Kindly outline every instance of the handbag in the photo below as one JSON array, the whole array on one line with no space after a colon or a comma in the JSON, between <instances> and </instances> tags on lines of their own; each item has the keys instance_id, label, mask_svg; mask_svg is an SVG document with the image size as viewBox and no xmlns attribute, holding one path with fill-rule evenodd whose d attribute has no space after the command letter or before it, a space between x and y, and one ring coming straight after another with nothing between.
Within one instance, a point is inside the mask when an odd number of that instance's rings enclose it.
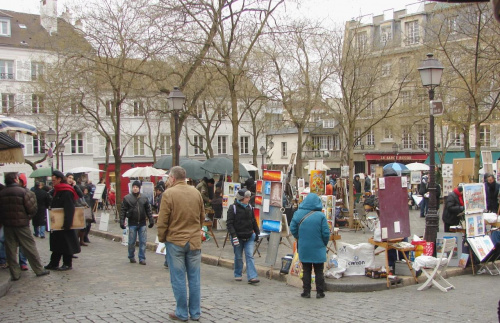
<instances>
[{"instance_id":1,"label":"handbag","mask_svg":"<svg viewBox=\"0 0 500 323\"><path fill-rule=\"evenodd\" d=\"M84 217L86 222L92 222L94 220L93 213L91 208L87 206L87 207L84 208Z\"/></svg>"}]
</instances>

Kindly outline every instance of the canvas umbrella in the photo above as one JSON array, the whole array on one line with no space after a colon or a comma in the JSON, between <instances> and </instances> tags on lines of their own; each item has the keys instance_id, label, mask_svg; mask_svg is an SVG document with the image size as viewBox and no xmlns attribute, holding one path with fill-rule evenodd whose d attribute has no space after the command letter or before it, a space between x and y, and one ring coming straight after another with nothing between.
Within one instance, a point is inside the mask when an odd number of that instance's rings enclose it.
<instances>
[{"instance_id":1,"label":"canvas umbrella","mask_svg":"<svg viewBox=\"0 0 500 323\"><path fill-rule=\"evenodd\" d=\"M180 166L185 169L186 173L186 177L189 178L196 180L202 179L204 177L211 177L211 174L205 170L201 168L202 162L197 160L191 160L187 159L185 160L180 162Z\"/></svg>"},{"instance_id":2,"label":"canvas umbrella","mask_svg":"<svg viewBox=\"0 0 500 323\"><path fill-rule=\"evenodd\" d=\"M0 133L0 163L24 163L25 158L23 152L23 145L15 140L5 133Z\"/></svg>"},{"instance_id":3,"label":"canvas umbrella","mask_svg":"<svg viewBox=\"0 0 500 323\"><path fill-rule=\"evenodd\" d=\"M20 120L0 115L0 132L13 131L19 132L35 136L37 135L37 131L36 127L30 124Z\"/></svg>"},{"instance_id":4,"label":"canvas umbrella","mask_svg":"<svg viewBox=\"0 0 500 323\"><path fill-rule=\"evenodd\" d=\"M399 176L401 176L402 173L409 173L410 171L404 164L393 162L395 163L390 163L384 166L383 169L385 170L389 169L393 169L398 175Z\"/></svg>"},{"instance_id":5,"label":"canvas umbrella","mask_svg":"<svg viewBox=\"0 0 500 323\"><path fill-rule=\"evenodd\" d=\"M95 168L91 167L87 167L84 166L80 167L76 167L69 170L67 172L78 174L76 173L81 173L98 172L103 172L102 170Z\"/></svg>"},{"instance_id":6,"label":"canvas umbrella","mask_svg":"<svg viewBox=\"0 0 500 323\"><path fill-rule=\"evenodd\" d=\"M30 178L45 177L52 176L52 169L49 167L43 167L35 170L29 175ZM55 168L54 170L56 170Z\"/></svg>"},{"instance_id":7,"label":"canvas umbrella","mask_svg":"<svg viewBox=\"0 0 500 323\"><path fill-rule=\"evenodd\" d=\"M154 168L161 169L168 169L172 168L172 155L167 155L160 157L153 165ZM184 157L180 157L180 162L181 164L183 160L187 160L190 158Z\"/></svg>"},{"instance_id":8,"label":"canvas umbrella","mask_svg":"<svg viewBox=\"0 0 500 323\"><path fill-rule=\"evenodd\" d=\"M429 165L428 165L421 163L411 163L406 165L406 167L411 171L429 171L430 169Z\"/></svg>"},{"instance_id":9,"label":"canvas umbrella","mask_svg":"<svg viewBox=\"0 0 500 323\"><path fill-rule=\"evenodd\" d=\"M258 171L259 169L255 166L251 164L243 163L240 164L243 165L244 168L248 171Z\"/></svg>"},{"instance_id":10,"label":"canvas umbrella","mask_svg":"<svg viewBox=\"0 0 500 323\"><path fill-rule=\"evenodd\" d=\"M157 169L153 167L148 166L146 167L138 167L132 168L128 170L124 173L123 172L122 177L129 177L127 178L136 177L143 177L158 176L162 176L166 174L167 173L163 170Z\"/></svg>"},{"instance_id":11,"label":"canvas umbrella","mask_svg":"<svg viewBox=\"0 0 500 323\"><path fill-rule=\"evenodd\" d=\"M201 166L201 168L213 174L231 174L233 171L233 162L231 159L223 157L216 157L206 160ZM240 162L239 167L239 171L240 177L245 177L249 179L250 175L243 165Z\"/></svg>"}]
</instances>

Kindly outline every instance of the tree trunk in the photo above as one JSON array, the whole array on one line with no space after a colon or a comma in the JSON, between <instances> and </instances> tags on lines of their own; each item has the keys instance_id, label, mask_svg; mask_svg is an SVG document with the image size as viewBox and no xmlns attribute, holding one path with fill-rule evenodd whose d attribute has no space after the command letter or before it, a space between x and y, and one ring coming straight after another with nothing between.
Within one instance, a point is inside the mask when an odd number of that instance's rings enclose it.
<instances>
[{"instance_id":1,"label":"tree trunk","mask_svg":"<svg viewBox=\"0 0 500 323\"><path fill-rule=\"evenodd\" d=\"M481 152L481 148L480 129L481 124L480 123L476 123L474 128L475 136L475 148L474 165L473 182L476 183L483 182L479 180L480 156Z\"/></svg>"},{"instance_id":2,"label":"tree trunk","mask_svg":"<svg viewBox=\"0 0 500 323\"><path fill-rule=\"evenodd\" d=\"M297 124L298 136L296 162L296 169L297 175L296 173L297 178L303 178L303 167L302 158L303 148L302 143L303 145L303 132L304 126L302 125ZM282 147L278 148L281 149L281 148Z\"/></svg>"}]
</instances>

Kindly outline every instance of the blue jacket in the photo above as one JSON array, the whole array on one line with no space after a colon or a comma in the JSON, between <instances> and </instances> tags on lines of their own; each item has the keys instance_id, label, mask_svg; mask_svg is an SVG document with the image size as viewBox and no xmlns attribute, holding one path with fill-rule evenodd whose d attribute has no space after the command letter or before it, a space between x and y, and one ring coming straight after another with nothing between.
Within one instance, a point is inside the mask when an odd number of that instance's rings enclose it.
<instances>
[{"instance_id":1,"label":"blue jacket","mask_svg":"<svg viewBox=\"0 0 500 323\"><path fill-rule=\"evenodd\" d=\"M299 260L304 263L324 263L326 260L326 246L329 241L330 233L329 227L325 215L321 212L322 208L322 203L320 197L310 192L299 206L298 210L294 213L290 227L291 232L296 239L299 239L298 248L299 256ZM307 215L311 211L316 211L301 223L299 228L299 223L302 218Z\"/></svg>"}]
</instances>

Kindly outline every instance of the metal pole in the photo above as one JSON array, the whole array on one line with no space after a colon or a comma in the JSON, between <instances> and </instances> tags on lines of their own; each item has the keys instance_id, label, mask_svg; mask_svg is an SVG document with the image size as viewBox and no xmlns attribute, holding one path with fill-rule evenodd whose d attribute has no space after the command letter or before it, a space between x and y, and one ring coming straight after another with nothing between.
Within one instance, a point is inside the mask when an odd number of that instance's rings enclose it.
<instances>
[{"instance_id":1,"label":"metal pole","mask_svg":"<svg viewBox=\"0 0 500 323\"><path fill-rule=\"evenodd\" d=\"M178 126L179 120L179 115L178 110L174 110L174 121L175 141L175 145L174 162L173 166L179 166L179 159L180 161L179 154L180 150L179 143L179 124Z\"/></svg>"},{"instance_id":2,"label":"metal pole","mask_svg":"<svg viewBox=\"0 0 500 323\"><path fill-rule=\"evenodd\" d=\"M430 162L429 181L428 186L429 194L429 198L428 211L426 217L426 223L424 239L428 242L434 242L434 246L435 244L438 230L439 220L438 214L436 194L435 175L435 146L434 123L434 117L431 111L430 118ZM434 100L434 89L431 88L429 91L429 100Z\"/></svg>"}]
</instances>

